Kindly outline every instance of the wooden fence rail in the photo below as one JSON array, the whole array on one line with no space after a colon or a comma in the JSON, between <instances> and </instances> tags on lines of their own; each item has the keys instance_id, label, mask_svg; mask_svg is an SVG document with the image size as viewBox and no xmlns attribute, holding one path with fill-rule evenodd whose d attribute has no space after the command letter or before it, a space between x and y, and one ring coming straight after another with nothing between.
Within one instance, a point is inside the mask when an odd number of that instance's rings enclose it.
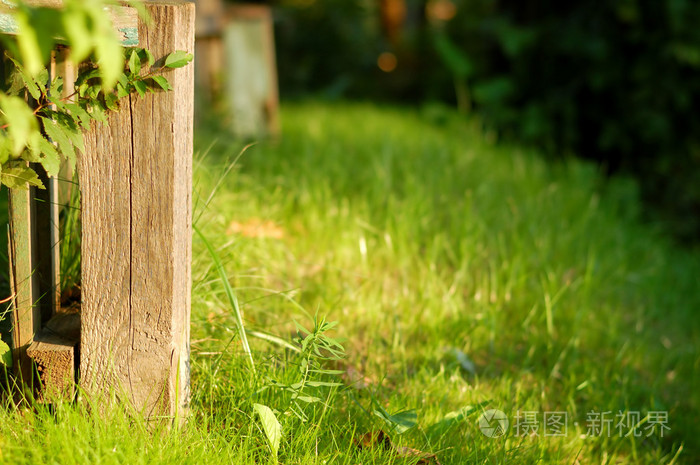
<instances>
[{"instance_id":1,"label":"wooden fence rail","mask_svg":"<svg viewBox=\"0 0 700 465\"><path fill-rule=\"evenodd\" d=\"M119 111L109 115L107 124L95 123L85 137L85 149L77 161L81 193L82 237L81 303L79 313L58 309L57 212L57 189L49 190L49 201L38 200L38 189L10 191L11 227L11 273L15 298L13 317L14 356L25 382L31 379L33 367L39 370L45 396L71 394L75 375L86 396L99 400L115 396L148 416L183 414L189 397L189 336L191 273L191 212L194 70L192 65L164 72L174 90L124 98ZM144 2L152 21L136 23L138 45L150 50L157 60L176 50L194 51L195 4L176 0ZM42 211L38 204L51 206L47 211ZM134 45L134 34L129 35L129 45Z\"/></svg>"}]
</instances>

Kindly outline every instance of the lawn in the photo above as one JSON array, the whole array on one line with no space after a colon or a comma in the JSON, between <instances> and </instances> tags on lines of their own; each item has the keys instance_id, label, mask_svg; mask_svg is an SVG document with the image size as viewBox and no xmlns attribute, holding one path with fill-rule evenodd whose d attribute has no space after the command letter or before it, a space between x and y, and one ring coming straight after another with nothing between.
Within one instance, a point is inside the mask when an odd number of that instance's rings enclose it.
<instances>
[{"instance_id":1,"label":"lawn","mask_svg":"<svg viewBox=\"0 0 700 465\"><path fill-rule=\"evenodd\" d=\"M626 464L697 463L700 459L700 395L700 318L700 253L673 246L656 226L641 223L635 183L624 179L605 180L594 166L571 160L547 162L536 152L501 143L475 120L467 122L443 108L380 108L367 104L285 104L281 140L246 145L211 125L198 128L195 152L195 224L214 249L219 271L201 236L194 237L192 316L192 404L187 426L171 430L132 418L126 410L88 413L84 406L60 405L31 412L0 407L0 464L68 464L275 463L270 441L275 423L260 414L263 405L271 409L281 425L278 461L286 464L535 463ZM478 426L490 409L503 411L510 425L502 436L496 416ZM242 315L252 353L248 357L237 327L237 305ZM220 279L220 270L232 287L237 304Z\"/></svg>"}]
</instances>

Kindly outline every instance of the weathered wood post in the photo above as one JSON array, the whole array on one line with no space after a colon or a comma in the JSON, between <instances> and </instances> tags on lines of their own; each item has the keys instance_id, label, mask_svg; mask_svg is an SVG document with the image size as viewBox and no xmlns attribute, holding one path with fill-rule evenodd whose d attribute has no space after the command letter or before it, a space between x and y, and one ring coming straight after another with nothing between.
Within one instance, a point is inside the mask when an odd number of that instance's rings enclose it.
<instances>
[{"instance_id":1,"label":"weathered wood post","mask_svg":"<svg viewBox=\"0 0 700 465\"><path fill-rule=\"evenodd\" d=\"M196 47L198 58L196 66L196 78L198 90L204 98L230 117L230 127L235 134L245 137L275 136L279 133L278 108L279 104L272 10L267 5L244 4L224 5L221 0L197 0Z\"/></svg>"},{"instance_id":2,"label":"weathered wood post","mask_svg":"<svg viewBox=\"0 0 700 465\"><path fill-rule=\"evenodd\" d=\"M44 204L51 207L41 211L35 190L12 190L10 194L12 273L14 293L13 348L24 382L33 377L31 360L41 373L42 399L73 396L75 367L77 363L80 383L87 397L99 405L115 396L149 417L182 417L189 398L189 350L191 234L191 189L193 137L193 66L163 71L173 91L149 93L143 98L132 96L121 99L119 111L110 115L106 124L94 123L85 137L85 148L78 161L82 206L82 233L81 308L79 313L58 309L57 277L55 188ZM166 56L175 50L194 51L194 4L178 0L160 1L145 1L151 22L137 21L133 8L113 18L125 45L137 45L149 49L156 58L155 67L160 68ZM117 24L116 18L125 18L127 25Z\"/></svg>"},{"instance_id":3,"label":"weathered wood post","mask_svg":"<svg viewBox=\"0 0 700 465\"><path fill-rule=\"evenodd\" d=\"M188 66L164 73L174 89L169 92L150 93L144 98L128 98L118 113L111 114L107 125L95 125L86 137L86 146L78 165L82 197L82 313L80 348L80 383L87 393L99 397L111 392L149 416L181 414L189 399L189 351L191 232L191 191L193 132L193 66ZM194 51L194 4L180 1L144 2L151 17L151 26L139 22L139 45L148 48L157 59L175 50Z\"/></svg>"},{"instance_id":4,"label":"weathered wood post","mask_svg":"<svg viewBox=\"0 0 700 465\"><path fill-rule=\"evenodd\" d=\"M46 189L42 190L33 187L22 189L10 189L8 202L10 226L9 238L10 278L13 301L12 322L12 337L13 359L20 384L28 385L29 389L39 388L40 399L46 400L46 392L68 394L73 394L74 377L75 347L79 338L79 315L74 312L70 316L60 315L59 238L59 209L60 197L56 179L49 179L40 164L34 166ZM137 45L137 14L134 8L114 6L110 11L114 29L124 45ZM53 53L49 73L52 78L60 74L67 83L74 82L73 65L66 61L66 50ZM18 34L18 29L12 10L12 5L0 5L0 34ZM27 0L28 4L51 8L62 8L62 0ZM6 76L5 63L3 59L1 73Z\"/></svg>"},{"instance_id":5,"label":"weathered wood post","mask_svg":"<svg viewBox=\"0 0 700 465\"><path fill-rule=\"evenodd\" d=\"M265 5L238 4L228 6L226 13L227 22L223 30L226 70L225 91L233 121L232 125L235 133L243 136L277 135L279 131L278 112L279 102L272 13L270 7Z\"/></svg>"}]
</instances>

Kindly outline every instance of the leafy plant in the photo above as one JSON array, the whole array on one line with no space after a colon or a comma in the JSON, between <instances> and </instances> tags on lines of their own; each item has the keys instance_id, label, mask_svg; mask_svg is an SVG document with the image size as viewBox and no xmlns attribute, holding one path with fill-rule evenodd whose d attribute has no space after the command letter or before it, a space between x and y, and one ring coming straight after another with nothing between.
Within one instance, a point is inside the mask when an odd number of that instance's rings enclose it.
<instances>
[{"instance_id":1,"label":"leafy plant","mask_svg":"<svg viewBox=\"0 0 700 465\"><path fill-rule=\"evenodd\" d=\"M49 176L57 176L62 158L74 166L76 162L76 149L83 150L84 146L82 131L88 129L93 120L105 122L109 111L119 110L119 99L134 92L143 97L147 91L172 90L168 80L160 74L164 69L184 66L192 60L192 55L178 50L167 56L162 67L151 68L147 73L140 73L143 66L153 67L155 59L148 50L141 48L125 49L128 67L117 78L115 89L108 89L101 77L102 71L98 65L90 63L85 65L72 86L72 92L65 96L63 78L59 76L49 81L49 73L45 68L35 75L29 74L28 69L6 52L5 57L12 63L13 68L8 75L8 89L6 94L0 94L0 128L4 130L0 134L0 178L3 184L11 188L23 188L28 185L44 187L37 174L26 162L39 163ZM21 96L27 94L31 96L34 108L30 109Z\"/></svg>"},{"instance_id":2,"label":"leafy plant","mask_svg":"<svg viewBox=\"0 0 700 465\"><path fill-rule=\"evenodd\" d=\"M282 433L282 428L273 411L268 407L264 405L255 403L253 406L254 410L260 419L262 427L269 444L275 460L276 462L278 454Z\"/></svg>"},{"instance_id":3,"label":"leafy plant","mask_svg":"<svg viewBox=\"0 0 700 465\"><path fill-rule=\"evenodd\" d=\"M417 425L417 414L415 410L404 410L391 414L390 414L382 407L376 403L373 413L383 421L391 433L398 434L402 434L413 428Z\"/></svg>"},{"instance_id":4,"label":"leafy plant","mask_svg":"<svg viewBox=\"0 0 700 465\"><path fill-rule=\"evenodd\" d=\"M173 89L161 72L166 68L176 68L184 66L192 60L192 55L184 51L175 51L166 57L162 66L154 68L155 59L148 50L141 48L122 49L112 27L110 18L103 8L117 3L104 0L89 2L66 0L62 9L31 7L20 2L12 11L18 30L16 36L1 36L7 50L3 56L7 60L6 79L0 98L0 182L11 188L44 187L37 174L27 163L39 163L50 177L58 174L62 159L74 166L76 159L76 149L83 150L82 130L88 129L93 120L105 122L108 111L119 109L119 99L133 92L143 96L149 91ZM62 77L51 77L46 67L52 51L59 42L70 47L70 60L77 65L92 55L94 60L82 64L76 83L64 83ZM64 92L64 86L72 86L69 92ZM144 66L151 67L147 72L141 72Z\"/></svg>"},{"instance_id":5,"label":"leafy plant","mask_svg":"<svg viewBox=\"0 0 700 465\"><path fill-rule=\"evenodd\" d=\"M0 365L3 365L7 367L12 367L12 356L10 347L4 342L0 339Z\"/></svg>"},{"instance_id":6,"label":"leafy plant","mask_svg":"<svg viewBox=\"0 0 700 465\"><path fill-rule=\"evenodd\" d=\"M306 406L323 403L323 390L339 388L342 384L332 378L342 373L342 371L327 368L324 364L344 358L345 353L342 344L337 340L325 334L336 326L338 322L327 322L324 317L315 316L313 329L308 330L295 322L298 333L296 342L300 347L300 351L292 362L296 364L298 368L294 373L294 378L285 382L273 379L268 381L261 391L272 388L287 394L286 400L282 411L291 413L303 422L307 421L308 417L304 412Z\"/></svg>"}]
</instances>

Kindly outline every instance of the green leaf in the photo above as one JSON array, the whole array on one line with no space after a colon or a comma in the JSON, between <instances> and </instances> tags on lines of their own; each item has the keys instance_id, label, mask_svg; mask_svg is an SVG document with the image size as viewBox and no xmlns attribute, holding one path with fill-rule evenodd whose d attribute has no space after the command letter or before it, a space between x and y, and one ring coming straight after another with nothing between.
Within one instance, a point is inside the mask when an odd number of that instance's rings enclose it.
<instances>
[{"instance_id":1,"label":"green leaf","mask_svg":"<svg viewBox=\"0 0 700 465\"><path fill-rule=\"evenodd\" d=\"M153 54L148 49L142 48L136 49L142 65L145 63L149 67L153 65L155 61Z\"/></svg>"},{"instance_id":2,"label":"green leaf","mask_svg":"<svg viewBox=\"0 0 700 465\"><path fill-rule=\"evenodd\" d=\"M105 103L108 109L112 111L117 111L119 108L118 103L119 97L118 95L113 93L108 93L110 94L105 95Z\"/></svg>"},{"instance_id":3,"label":"green leaf","mask_svg":"<svg viewBox=\"0 0 700 465\"><path fill-rule=\"evenodd\" d=\"M40 90L41 94L47 94L47 85L49 85L49 74L47 68L42 68L42 70L37 74L35 79L36 83Z\"/></svg>"},{"instance_id":4,"label":"green leaf","mask_svg":"<svg viewBox=\"0 0 700 465\"><path fill-rule=\"evenodd\" d=\"M99 102L93 102L90 106L89 114L90 114L92 118L98 121L103 122L107 122L107 116L105 110Z\"/></svg>"},{"instance_id":5,"label":"green leaf","mask_svg":"<svg viewBox=\"0 0 700 465\"><path fill-rule=\"evenodd\" d=\"M483 407L489 403L489 401L485 401L475 405L468 405L460 409L448 413L441 419L429 427L430 430L435 429L441 430L450 428L460 423L470 416L478 412L482 411Z\"/></svg>"},{"instance_id":6,"label":"green leaf","mask_svg":"<svg viewBox=\"0 0 700 465\"><path fill-rule=\"evenodd\" d=\"M104 90L111 90L114 86L123 70L124 60L122 53L122 48L116 36L110 29L110 33L106 33L95 38L95 51L101 73L102 83Z\"/></svg>"},{"instance_id":7,"label":"green leaf","mask_svg":"<svg viewBox=\"0 0 700 465\"><path fill-rule=\"evenodd\" d=\"M128 62L129 71L135 75L138 75L141 70L141 60L136 50L135 49L131 51L130 56Z\"/></svg>"},{"instance_id":8,"label":"green leaf","mask_svg":"<svg viewBox=\"0 0 700 465\"><path fill-rule=\"evenodd\" d=\"M169 82L165 77L161 76L152 76L150 80L151 81L158 85L161 89L165 91L169 91L173 89L173 88Z\"/></svg>"},{"instance_id":9,"label":"green leaf","mask_svg":"<svg viewBox=\"0 0 700 465\"><path fill-rule=\"evenodd\" d=\"M145 94L148 89L148 88L145 82L141 80L137 80L133 82L133 85L138 94L142 97L146 95Z\"/></svg>"},{"instance_id":10,"label":"green leaf","mask_svg":"<svg viewBox=\"0 0 700 465\"><path fill-rule=\"evenodd\" d=\"M89 113L82 107L78 104L74 103L69 103L71 104L66 104L66 108L74 119L79 122L81 126L85 129L89 129L91 119Z\"/></svg>"},{"instance_id":11,"label":"green leaf","mask_svg":"<svg viewBox=\"0 0 700 465\"><path fill-rule=\"evenodd\" d=\"M321 402L321 399L317 397L313 396L295 396L294 395L293 400L304 402L309 404Z\"/></svg>"},{"instance_id":12,"label":"green leaf","mask_svg":"<svg viewBox=\"0 0 700 465\"><path fill-rule=\"evenodd\" d=\"M10 167L4 167L0 176L1 183L11 189L21 189L26 190L29 185L35 186L43 189L44 187L36 172L27 166L17 165Z\"/></svg>"},{"instance_id":13,"label":"green leaf","mask_svg":"<svg viewBox=\"0 0 700 465\"><path fill-rule=\"evenodd\" d=\"M79 73L77 78L75 82L75 86L80 87L89 85L88 81L91 79L96 78L100 76L100 69L90 69Z\"/></svg>"},{"instance_id":14,"label":"green leaf","mask_svg":"<svg viewBox=\"0 0 700 465\"><path fill-rule=\"evenodd\" d=\"M50 119L41 117L44 130L51 139L58 144L58 147L63 156L73 164L76 158L75 146L71 140L70 128L61 125Z\"/></svg>"},{"instance_id":15,"label":"green leaf","mask_svg":"<svg viewBox=\"0 0 700 465\"><path fill-rule=\"evenodd\" d=\"M390 414L380 406L373 410L374 414L383 420L393 433L398 434L402 434L417 425L417 415L415 410L407 410L395 413L396 414Z\"/></svg>"},{"instance_id":16,"label":"green leaf","mask_svg":"<svg viewBox=\"0 0 700 465\"><path fill-rule=\"evenodd\" d=\"M30 136L27 142L27 150L23 151L21 155L21 158L27 161L32 162L40 162L42 157L41 142L44 138L40 132L33 132Z\"/></svg>"},{"instance_id":17,"label":"green leaf","mask_svg":"<svg viewBox=\"0 0 700 465\"><path fill-rule=\"evenodd\" d=\"M281 426L273 411L267 406L255 403L253 407L260 419L262 427L267 439L274 457L277 458L282 434Z\"/></svg>"},{"instance_id":18,"label":"green leaf","mask_svg":"<svg viewBox=\"0 0 700 465\"><path fill-rule=\"evenodd\" d=\"M36 29L33 27L26 9L18 9L15 13L15 18L18 28L18 33L17 37L18 47L22 57L22 61L28 74L32 76L38 74L41 70L43 66L42 52L40 47Z\"/></svg>"},{"instance_id":19,"label":"green leaf","mask_svg":"<svg viewBox=\"0 0 700 465\"><path fill-rule=\"evenodd\" d=\"M179 68L185 66L193 60L193 54L181 50L170 53L166 58L164 66L170 68Z\"/></svg>"},{"instance_id":20,"label":"green leaf","mask_svg":"<svg viewBox=\"0 0 700 465\"><path fill-rule=\"evenodd\" d=\"M87 24L88 19L84 11L80 9L75 2L69 2L61 16L66 36L70 45L71 55L71 60L75 63L79 63L88 57L93 47L93 42L91 33Z\"/></svg>"},{"instance_id":21,"label":"green leaf","mask_svg":"<svg viewBox=\"0 0 700 465\"><path fill-rule=\"evenodd\" d=\"M66 127L66 133L71 142L76 149L80 151L84 151L84 144L83 133L77 125L73 127Z\"/></svg>"},{"instance_id":22,"label":"green leaf","mask_svg":"<svg viewBox=\"0 0 700 465\"><path fill-rule=\"evenodd\" d=\"M439 33L434 38L434 44L437 52L440 57L454 75L462 79L469 77L473 74L474 67L468 56L444 33Z\"/></svg>"},{"instance_id":23,"label":"green leaf","mask_svg":"<svg viewBox=\"0 0 700 465\"><path fill-rule=\"evenodd\" d=\"M7 81L9 85L9 89L5 92L10 95L14 95L17 96L24 92L26 88L25 80L20 69L16 68L10 72L10 75ZM7 56L11 61L11 57Z\"/></svg>"},{"instance_id":24,"label":"green leaf","mask_svg":"<svg viewBox=\"0 0 700 465\"><path fill-rule=\"evenodd\" d=\"M38 162L42 164L49 177L57 176L60 170L60 165L61 165L59 153L51 142L42 137L39 139L39 146L41 150L41 156Z\"/></svg>"},{"instance_id":25,"label":"green leaf","mask_svg":"<svg viewBox=\"0 0 700 465\"><path fill-rule=\"evenodd\" d=\"M6 163L9 159L11 154L10 146L11 142L6 136L4 132L0 132L0 167Z\"/></svg>"},{"instance_id":26,"label":"green leaf","mask_svg":"<svg viewBox=\"0 0 700 465\"><path fill-rule=\"evenodd\" d=\"M310 387L335 387L342 386L342 383L335 382L313 381L308 381L307 380L306 385Z\"/></svg>"},{"instance_id":27,"label":"green leaf","mask_svg":"<svg viewBox=\"0 0 700 465\"><path fill-rule=\"evenodd\" d=\"M3 365L10 368L13 364L12 353L10 347L4 342L0 339L0 365Z\"/></svg>"},{"instance_id":28,"label":"green leaf","mask_svg":"<svg viewBox=\"0 0 700 465\"><path fill-rule=\"evenodd\" d=\"M35 116L24 100L18 97L0 94L0 109L8 126L7 127L8 134L12 142L12 153L17 156L23 151L33 131L38 131L38 127Z\"/></svg>"},{"instance_id":29,"label":"green leaf","mask_svg":"<svg viewBox=\"0 0 700 465\"><path fill-rule=\"evenodd\" d=\"M12 80L12 84L8 92L9 93L15 95L19 95L22 89L25 87L32 97L36 100L40 99L41 93L36 81L27 72L22 64L10 56L6 55L13 63L15 65L16 71L13 75Z\"/></svg>"},{"instance_id":30,"label":"green leaf","mask_svg":"<svg viewBox=\"0 0 700 465\"><path fill-rule=\"evenodd\" d=\"M129 95L130 91L128 87L123 86L121 83L117 83L116 89L118 98L123 98Z\"/></svg>"},{"instance_id":31,"label":"green leaf","mask_svg":"<svg viewBox=\"0 0 700 465\"><path fill-rule=\"evenodd\" d=\"M62 96L64 86L63 77L56 77L51 83L50 88L50 92L52 100L55 104L59 103Z\"/></svg>"},{"instance_id":32,"label":"green leaf","mask_svg":"<svg viewBox=\"0 0 700 465\"><path fill-rule=\"evenodd\" d=\"M117 95L118 98L122 98L128 96L130 93L131 85L129 77L123 72L119 77L116 85Z\"/></svg>"}]
</instances>

